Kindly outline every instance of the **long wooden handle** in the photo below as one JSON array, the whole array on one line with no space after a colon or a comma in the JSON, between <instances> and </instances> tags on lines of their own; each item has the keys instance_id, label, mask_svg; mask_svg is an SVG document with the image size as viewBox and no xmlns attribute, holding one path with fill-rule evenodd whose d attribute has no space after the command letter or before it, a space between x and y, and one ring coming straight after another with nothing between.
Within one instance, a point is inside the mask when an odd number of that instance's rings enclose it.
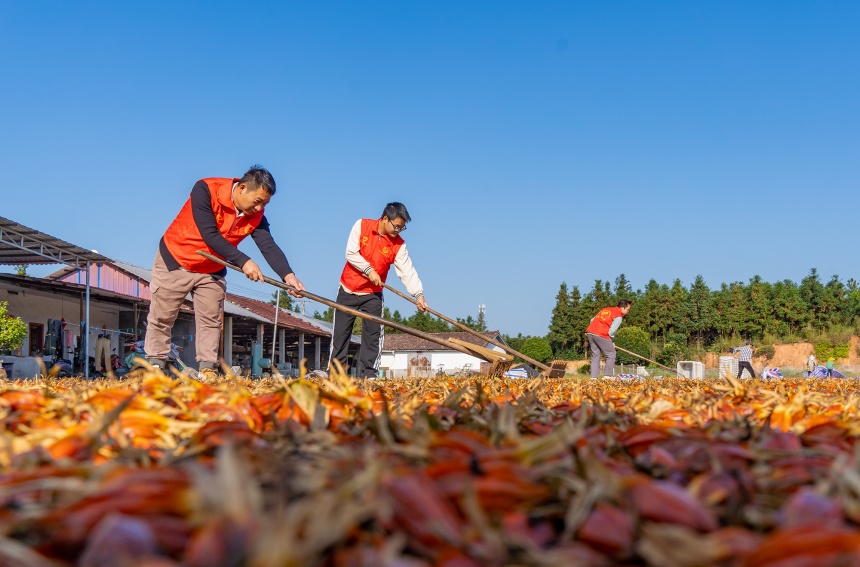
<instances>
[{"instance_id":1,"label":"long wooden handle","mask_svg":"<svg viewBox=\"0 0 860 567\"><path fill-rule=\"evenodd\" d=\"M533 359L518 351L493 339L489 339L479 332L455 320L451 319L428 307L427 312L434 315L443 320L494 345L499 347L506 351L527 361L545 371L549 371L550 367ZM417 306L417 301L409 296L383 282L383 286L390 291L412 303Z\"/></svg>"},{"instance_id":2,"label":"long wooden handle","mask_svg":"<svg viewBox=\"0 0 860 567\"><path fill-rule=\"evenodd\" d=\"M394 322L347 307L312 293L306 290L300 290L288 284L263 276L265 282L285 290L295 292L300 295L346 313L396 329L403 332L438 344L443 346L477 358L487 359L459 345L441 339L398 323ZM198 250L198 254L206 258L238 272L243 273L240 268L206 252Z\"/></svg>"},{"instance_id":3,"label":"long wooden handle","mask_svg":"<svg viewBox=\"0 0 860 567\"><path fill-rule=\"evenodd\" d=\"M616 349L639 358L671 372L676 375L683 377L683 375L672 369L657 362L647 358L639 354L623 348L614 345Z\"/></svg>"}]
</instances>

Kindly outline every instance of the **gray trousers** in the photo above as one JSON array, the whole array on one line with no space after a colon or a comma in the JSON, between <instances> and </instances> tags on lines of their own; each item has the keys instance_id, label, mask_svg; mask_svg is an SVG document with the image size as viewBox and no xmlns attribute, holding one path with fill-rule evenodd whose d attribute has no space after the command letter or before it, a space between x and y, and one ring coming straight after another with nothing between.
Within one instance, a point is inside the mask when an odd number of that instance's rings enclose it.
<instances>
[{"instance_id":1,"label":"gray trousers","mask_svg":"<svg viewBox=\"0 0 860 567\"><path fill-rule=\"evenodd\" d=\"M600 357L602 352L606 359L604 369L604 376L614 376L614 368L616 357L616 350L612 340L592 334L588 333L587 336L590 348L592 352L591 365L591 378L600 378Z\"/></svg>"}]
</instances>

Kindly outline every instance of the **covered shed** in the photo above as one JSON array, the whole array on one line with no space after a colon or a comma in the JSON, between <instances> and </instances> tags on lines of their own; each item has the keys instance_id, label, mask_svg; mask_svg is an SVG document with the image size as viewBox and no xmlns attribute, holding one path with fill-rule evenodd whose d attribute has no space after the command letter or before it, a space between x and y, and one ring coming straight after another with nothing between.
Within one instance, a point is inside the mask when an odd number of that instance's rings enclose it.
<instances>
[{"instance_id":1,"label":"covered shed","mask_svg":"<svg viewBox=\"0 0 860 567\"><path fill-rule=\"evenodd\" d=\"M330 324L280 309L277 316L277 339L275 331L275 305L227 292L224 308L223 337L220 356L229 364L250 368L252 351L255 343L262 345L262 353L278 364L286 364L297 368L301 360L307 359L307 369L322 369L327 367L331 333ZM117 260L90 267L89 278L97 287L128 295L141 301L141 309L122 319L120 325L138 337L143 337L150 298L151 270ZM173 329L172 341L181 348L185 362L194 366L195 357L193 305L189 296ZM87 279L80 269L65 268L47 276L58 281L73 283ZM360 339L353 337L353 350L357 351Z\"/></svg>"},{"instance_id":2,"label":"covered shed","mask_svg":"<svg viewBox=\"0 0 860 567\"><path fill-rule=\"evenodd\" d=\"M101 255L96 251L83 248L11 220L0 216L0 265L44 265L61 264L77 270L84 270L89 275L91 266L111 261L106 257ZM94 352L93 342L90 337L91 319L91 282L87 276L82 287L80 317L75 317L78 326L87 331L80 334L81 342L80 348L82 353ZM33 339L36 329L30 327L27 347ZM88 377L88 365L83 364L84 375ZM7 288L8 295L12 295L16 290ZM29 282L18 281L18 285L23 284L25 288Z\"/></svg>"}]
</instances>

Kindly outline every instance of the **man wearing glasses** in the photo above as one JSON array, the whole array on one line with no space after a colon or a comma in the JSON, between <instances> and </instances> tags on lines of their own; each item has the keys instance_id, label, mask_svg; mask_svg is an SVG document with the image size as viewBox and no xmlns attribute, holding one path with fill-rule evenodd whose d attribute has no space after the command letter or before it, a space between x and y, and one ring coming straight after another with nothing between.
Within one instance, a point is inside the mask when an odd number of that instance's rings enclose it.
<instances>
[{"instance_id":1,"label":"man wearing glasses","mask_svg":"<svg viewBox=\"0 0 860 567\"><path fill-rule=\"evenodd\" d=\"M340 280L337 302L361 312L377 316L382 316L384 306L382 290L392 263L397 274L410 294L416 298L418 308L422 311L427 310L422 284L413 266L401 234L411 219L405 206L397 201L386 205L379 219L359 219L353 226L348 239L346 250L346 262ZM361 344L356 376L366 378L376 377L384 335L383 326L364 319L362 323ZM347 351L356 316L335 310L329 366L329 372L333 360L338 360L346 369Z\"/></svg>"}]
</instances>

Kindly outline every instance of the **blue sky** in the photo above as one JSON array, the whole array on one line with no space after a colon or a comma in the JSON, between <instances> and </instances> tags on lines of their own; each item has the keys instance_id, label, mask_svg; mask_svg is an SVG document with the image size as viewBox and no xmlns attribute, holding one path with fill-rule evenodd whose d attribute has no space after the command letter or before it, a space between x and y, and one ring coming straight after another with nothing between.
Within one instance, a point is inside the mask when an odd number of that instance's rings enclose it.
<instances>
[{"instance_id":1,"label":"blue sky","mask_svg":"<svg viewBox=\"0 0 860 567\"><path fill-rule=\"evenodd\" d=\"M813 266L825 277L860 278L854 234L860 172L860 4L854 2L444 2L63 2L6 0L0 3L0 128L1 215L123 261L150 267L159 239L199 177L238 176L257 162L273 171L279 191L266 211L276 236L307 288L334 298L349 228L358 217L377 217L386 201L403 201L414 219L404 235L432 307L451 317L475 316L484 303L488 325L506 333L545 334L560 282L589 290L595 279L613 280L622 272L639 289L651 279L689 283L700 273L711 286L761 275L765 280L802 279ZM272 290L231 275L232 291L266 298ZM388 304L406 314L415 310L397 297L387 297ZM250 238L241 248L259 259Z\"/></svg>"}]
</instances>

